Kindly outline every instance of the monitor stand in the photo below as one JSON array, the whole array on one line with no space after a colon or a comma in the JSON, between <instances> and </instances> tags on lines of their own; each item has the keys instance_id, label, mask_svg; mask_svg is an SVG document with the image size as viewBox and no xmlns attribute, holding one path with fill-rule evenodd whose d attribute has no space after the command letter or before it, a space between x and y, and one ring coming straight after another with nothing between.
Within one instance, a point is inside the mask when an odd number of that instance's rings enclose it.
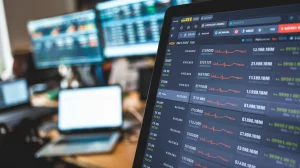
<instances>
[{"instance_id":1,"label":"monitor stand","mask_svg":"<svg viewBox=\"0 0 300 168\"><path fill-rule=\"evenodd\" d=\"M100 85L107 85L107 83L104 76L104 72L102 66L98 65L96 65L95 68L95 74L96 82Z\"/></svg>"},{"instance_id":2,"label":"monitor stand","mask_svg":"<svg viewBox=\"0 0 300 168\"><path fill-rule=\"evenodd\" d=\"M85 87L94 86L98 84L96 84L96 80L94 76L93 74L92 76L93 71L91 66L89 65L83 65L85 66L81 66L75 67L76 71L78 75L78 79L79 79L81 85Z\"/></svg>"},{"instance_id":3,"label":"monitor stand","mask_svg":"<svg viewBox=\"0 0 300 168\"><path fill-rule=\"evenodd\" d=\"M78 75L78 78L81 84L81 86L86 87L97 86L101 86L106 85L106 84L102 67L102 65L87 65L83 66L80 66L75 68Z\"/></svg>"}]
</instances>

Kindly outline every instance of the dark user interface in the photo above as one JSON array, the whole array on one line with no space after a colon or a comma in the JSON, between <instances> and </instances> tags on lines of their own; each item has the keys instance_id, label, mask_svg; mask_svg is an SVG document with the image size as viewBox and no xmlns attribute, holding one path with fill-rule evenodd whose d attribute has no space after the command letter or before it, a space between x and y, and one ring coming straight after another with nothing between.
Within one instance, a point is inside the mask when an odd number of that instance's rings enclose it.
<instances>
[{"instance_id":1,"label":"dark user interface","mask_svg":"<svg viewBox=\"0 0 300 168\"><path fill-rule=\"evenodd\" d=\"M98 30L96 26L96 16L95 11L91 10L72 14L45 19L34 21L28 23L28 28L30 35L32 39L34 57L36 64L37 68L44 68L55 67L59 65L66 65L90 63L101 62L103 58L102 57L100 52L98 36Z\"/></svg>"},{"instance_id":2,"label":"dark user interface","mask_svg":"<svg viewBox=\"0 0 300 168\"><path fill-rule=\"evenodd\" d=\"M158 91L144 157L143 168L155 168L162 167L173 168L177 167L186 168L300 168L300 162L300 135L300 15L299 11L300 5L286 6L191 16L173 18Z\"/></svg>"},{"instance_id":3,"label":"dark user interface","mask_svg":"<svg viewBox=\"0 0 300 168\"><path fill-rule=\"evenodd\" d=\"M97 9L99 12L100 22L102 28L104 41L104 55L109 58L116 57L124 56L147 55L156 53L158 46L158 42L160 38L160 33L162 25L165 12L170 6L175 5L179 5L192 2L190 0L129 0L125 1L113 1L105 2L97 4Z\"/></svg>"}]
</instances>

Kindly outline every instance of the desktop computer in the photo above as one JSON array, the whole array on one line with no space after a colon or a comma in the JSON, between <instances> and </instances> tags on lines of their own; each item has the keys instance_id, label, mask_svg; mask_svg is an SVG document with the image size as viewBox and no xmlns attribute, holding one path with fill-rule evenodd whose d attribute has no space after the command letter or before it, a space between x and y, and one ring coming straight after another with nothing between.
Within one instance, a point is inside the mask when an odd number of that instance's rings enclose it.
<instances>
[{"instance_id":1,"label":"desktop computer","mask_svg":"<svg viewBox=\"0 0 300 168\"><path fill-rule=\"evenodd\" d=\"M84 11L70 14L37 20L29 22L27 26L28 28L29 34L32 40L32 48L36 67L41 69L46 68L54 68L60 65L72 65L97 63L101 63L103 60L101 50L99 43L99 36L98 30L96 24L96 14L93 9L92 10Z\"/></svg>"},{"instance_id":2,"label":"desktop computer","mask_svg":"<svg viewBox=\"0 0 300 168\"><path fill-rule=\"evenodd\" d=\"M104 56L107 58L112 58L134 56L140 56L155 55L158 47L158 43L160 39L160 32L161 30L165 12L170 6L191 3L191 0L118 0L113 1L102 2L97 4L96 8L99 14L100 26L102 31L103 49Z\"/></svg>"},{"instance_id":3,"label":"desktop computer","mask_svg":"<svg viewBox=\"0 0 300 168\"><path fill-rule=\"evenodd\" d=\"M156 55L161 30L165 12L170 6L179 5L189 3L191 3L191 0L117 0L113 1L101 2L96 5L96 9L98 13L99 26L101 35L100 35L103 47L103 54L106 59L112 59L112 68L108 84L120 84L123 88L124 91L130 91L139 89L138 83L140 64L144 68L152 68L152 66L147 63L148 61L147 56L152 56ZM125 57L132 57L129 59L115 59L118 58L123 58Z\"/></svg>"},{"instance_id":4,"label":"desktop computer","mask_svg":"<svg viewBox=\"0 0 300 168\"><path fill-rule=\"evenodd\" d=\"M103 62L102 51L99 38L99 33L96 22L96 12L93 10L88 10L69 14L37 20L28 22L28 29L32 42L33 57L34 59L35 65L38 69L59 68L59 72L64 78L61 83L61 87L65 88L72 87L79 87L80 83L87 86L96 85L97 81L91 72L90 65L98 65ZM72 66L78 66L73 68L69 68ZM69 82L74 81L76 82Z\"/></svg>"},{"instance_id":5,"label":"desktop computer","mask_svg":"<svg viewBox=\"0 0 300 168\"><path fill-rule=\"evenodd\" d=\"M165 12L170 6L190 3L192 0L115 0L111 1L101 2L96 5L96 10L90 10L48 18L41 19L28 22L28 29L32 42L32 48L35 65L38 69L44 69L62 67L64 68L59 70L64 77L66 81L67 76L72 76L78 80L82 80L87 85L93 85L98 82L91 82L96 77L90 77L92 69L89 68L91 64L97 65L105 60L104 59L134 56L154 56L156 53ZM98 73L102 71L96 68L98 78L104 78ZM67 68L70 66L82 66L74 68ZM127 71L117 67L120 71L127 72ZM121 83L119 82L110 82L109 84ZM62 74L64 72L68 72L69 75ZM81 67L86 64L89 67ZM103 79L101 83L106 83ZM136 70L135 74L139 73ZM73 86L78 86L78 83ZM117 76L112 74L111 76Z\"/></svg>"}]
</instances>

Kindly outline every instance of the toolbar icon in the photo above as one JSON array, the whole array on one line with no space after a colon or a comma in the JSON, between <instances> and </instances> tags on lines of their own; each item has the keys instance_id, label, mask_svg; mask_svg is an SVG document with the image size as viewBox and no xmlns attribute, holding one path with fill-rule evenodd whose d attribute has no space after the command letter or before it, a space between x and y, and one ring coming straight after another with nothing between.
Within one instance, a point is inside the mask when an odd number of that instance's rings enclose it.
<instances>
[{"instance_id":1,"label":"toolbar icon","mask_svg":"<svg viewBox=\"0 0 300 168\"><path fill-rule=\"evenodd\" d=\"M292 21L296 18L293 16L289 16L289 20Z\"/></svg>"}]
</instances>

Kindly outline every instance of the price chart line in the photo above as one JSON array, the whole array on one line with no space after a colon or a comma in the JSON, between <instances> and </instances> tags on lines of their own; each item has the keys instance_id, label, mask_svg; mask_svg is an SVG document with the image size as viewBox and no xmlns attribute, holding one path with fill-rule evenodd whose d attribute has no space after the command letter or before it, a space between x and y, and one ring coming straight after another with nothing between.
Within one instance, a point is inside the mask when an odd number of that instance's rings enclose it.
<instances>
[{"instance_id":1,"label":"price chart line","mask_svg":"<svg viewBox=\"0 0 300 168\"><path fill-rule=\"evenodd\" d=\"M224 75L219 76L215 75L211 75L211 78L219 79L226 80L233 79L240 80L244 79L242 77L234 76L225 77Z\"/></svg>"},{"instance_id":2,"label":"price chart line","mask_svg":"<svg viewBox=\"0 0 300 168\"><path fill-rule=\"evenodd\" d=\"M211 100L207 100L207 103L214 104L218 106L224 106L228 105L234 107L238 107L238 105L237 104L229 103L231 102L221 103L218 101L215 102Z\"/></svg>"},{"instance_id":3,"label":"price chart line","mask_svg":"<svg viewBox=\"0 0 300 168\"><path fill-rule=\"evenodd\" d=\"M229 90L224 90L221 88L209 88L210 91L213 91L223 93L231 92L236 93L240 93L240 91L239 90L227 89Z\"/></svg>"},{"instance_id":4,"label":"price chart line","mask_svg":"<svg viewBox=\"0 0 300 168\"><path fill-rule=\"evenodd\" d=\"M224 132L228 134L233 134L233 132L231 131L229 131L225 129L217 129L213 126L214 127L210 127L206 125L202 125L202 128L212 130L210 131L217 132Z\"/></svg>"},{"instance_id":5,"label":"price chart line","mask_svg":"<svg viewBox=\"0 0 300 168\"><path fill-rule=\"evenodd\" d=\"M220 156L214 156L209 153L204 153L203 151L199 150L198 149L198 153L203 155L209 158L218 159L219 159L225 162L228 162L229 160Z\"/></svg>"},{"instance_id":6,"label":"price chart line","mask_svg":"<svg viewBox=\"0 0 300 168\"><path fill-rule=\"evenodd\" d=\"M236 63L228 64L224 62L223 63L213 62L213 64L211 65L215 66L228 67L235 66L242 67L246 65L244 64Z\"/></svg>"},{"instance_id":7,"label":"price chart line","mask_svg":"<svg viewBox=\"0 0 300 168\"><path fill-rule=\"evenodd\" d=\"M206 138L200 137L200 141L206 142L212 145L221 146L219 145L226 147L227 148L231 148L231 146L221 142L213 142L213 140L206 140Z\"/></svg>"},{"instance_id":8,"label":"price chart line","mask_svg":"<svg viewBox=\"0 0 300 168\"><path fill-rule=\"evenodd\" d=\"M208 112L205 112L204 114L205 116L214 117L216 119L225 119L234 120L232 121L237 120L235 118L228 116L218 116L216 113L212 114Z\"/></svg>"},{"instance_id":9,"label":"price chart line","mask_svg":"<svg viewBox=\"0 0 300 168\"><path fill-rule=\"evenodd\" d=\"M216 50L215 53L218 54L229 54L240 53L244 54L248 52L245 50L235 50L231 51L227 50L221 51L223 50Z\"/></svg>"},{"instance_id":10,"label":"price chart line","mask_svg":"<svg viewBox=\"0 0 300 168\"><path fill-rule=\"evenodd\" d=\"M209 168L206 166L202 166L201 164L197 163L195 163L195 166L201 168Z\"/></svg>"}]
</instances>

